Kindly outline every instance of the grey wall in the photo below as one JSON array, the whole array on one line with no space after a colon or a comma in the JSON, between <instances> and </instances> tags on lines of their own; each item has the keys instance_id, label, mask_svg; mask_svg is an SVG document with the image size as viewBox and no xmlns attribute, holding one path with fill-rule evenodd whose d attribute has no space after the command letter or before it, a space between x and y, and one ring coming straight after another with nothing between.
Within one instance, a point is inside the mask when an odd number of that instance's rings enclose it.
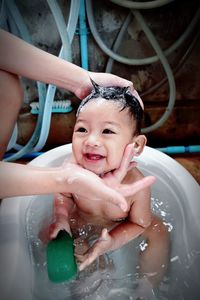
<instances>
[{"instance_id":1,"label":"grey wall","mask_svg":"<svg viewBox=\"0 0 200 300\"><path fill-rule=\"evenodd\" d=\"M197 137L200 137L199 128L199 106L200 87L199 83L200 71L199 55L200 45L198 34L198 26L180 48L168 57L171 66L174 71L177 88L176 100L176 106L171 117L161 129L148 135L150 143L155 144L175 144L178 136L178 143L197 143ZM141 66L128 66L114 61L112 72L118 75L129 79L133 81L134 85L143 97L146 108L144 126L149 126L161 116L167 104L169 95L167 82L151 92L148 92L150 88L160 82L165 76L162 65L158 62L149 65ZM149 10L141 11L151 29L155 35L159 43L163 49L167 48L178 39L191 21L199 5L199 1L179 1L177 0L164 7ZM23 0L16 0L17 5L23 17L35 45L51 53L57 55L61 45L60 37L48 5L45 0L40 1L36 0L29 1ZM112 47L119 30L120 29L129 10L118 6L108 1L97 1L93 1L93 9L97 28L102 38L108 47ZM147 40L145 35L133 17L119 49L119 53L124 56L132 58L141 58L154 55L154 51ZM90 31L88 32L88 40L89 66L90 70L104 72L108 57L97 45ZM37 99L37 92L34 82L24 80L25 94L25 102L30 102ZM75 34L72 45L73 63L80 65L80 57L79 36ZM66 21L69 13L70 1L63 1L58 1ZM69 94L66 91L57 90L57 99ZM175 69L181 61L178 71ZM183 136L183 126L185 131Z\"/></svg>"}]
</instances>

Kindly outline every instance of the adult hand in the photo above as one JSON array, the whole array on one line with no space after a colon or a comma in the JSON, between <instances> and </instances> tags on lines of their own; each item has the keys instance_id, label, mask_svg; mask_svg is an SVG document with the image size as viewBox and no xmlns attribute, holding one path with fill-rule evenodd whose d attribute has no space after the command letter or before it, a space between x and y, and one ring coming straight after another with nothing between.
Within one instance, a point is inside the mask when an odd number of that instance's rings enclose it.
<instances>
[{"instance_id":1,"label":"adult hand","mask_svg":"<svg viewBox=\"0 0 200 300\"><path fill-rule=\"evenodd\" d=\"M143 109L144 107L143 103L138 93L135 89L132 82L123 78L120 77L113 74L105 73L89 72L89 75L96 83L105 87L114 86L125 87L129 86L130 87L130 91L139 101Z\"/></svg>"},{"instance_id":2,"label":"adult hand","mask_svg":"<svg viewBox=\"0 0 200 300\"><path fill-rule=\"evenodd\" d=\"M62 182L62 188L65 180L67 184L66 187L66 191L62 190L59 192L64 193L69 192L73 194L74 197L94 201L102 201L102 200L110 202L120 207L123 211L127 211L127 204L125 199L123 195L118 191L116 191L104 183L103 179L99 177L95 174L90 171L83 168L78 165L74 162L65 161L62 167L62 176L61 174Z\"/></svg>"},{"instance_id":3,"label":"adult hand","mask_svg":"<svg viewBox=\"0 0 200 300\"><path fill-rule=\"evenodd\" d=\"M136 166L137 162L131 161L133 156L134 156L134 148L132 144L129 144L126 148L121 162L120 167L112 172L106 173L102 178L107 185L119 192L125 197L132 196L136 194L139 191L151 185L155 182L156 178L153 176L148 176L134 183L130 184L123 184L121 183L127 173L127 171Z\"/></svg>"},{"instance_id":4,"label":"adult hand","mask_svg":"<svg viewBox=\"0 0 200 300\"><path fill-rule=\"evenodd\" d=\"M75 95L80 99L84 99L91 91L93 87L90 78L92 79L98 84L105 87L113 86L117 86L124 87L130 86L130 91L139 101L143 109L144 107L143 103L139 95L135 89L134 90L133 83L130 81L113 74L106 73L88 72L88 77L84 76L83 80L83 84L78 86L76 90L74 90Z\"/></svg>"},{"instance_id":5,"label":"adult hand","mask_svg":"<svg viewBox=\"0 0 200 300\"><path fill-rule=\"evenodd\" d=\"M112 172L106 173L102 179L93 173L81 167L74 162L70 162L66 161L63 166L65 174L67 174L66 180L68 184L70 183L70 191L75 197L80 198L78 197L89 199L92 201L100 201L102 200L109 201L118 206L124 211L128 210L127 209L127 203L124 197L135 195L139 191L151 185L155 182L155 176L148 176L134 183L130 184L123 184L121 183L127 172L130 168L135 167L136 163L131 161L134 153L134 147L130 144L126 148L119 168ZM69 191L69 185L68 186L68 193Z\"/></svg>"}]
</instances>

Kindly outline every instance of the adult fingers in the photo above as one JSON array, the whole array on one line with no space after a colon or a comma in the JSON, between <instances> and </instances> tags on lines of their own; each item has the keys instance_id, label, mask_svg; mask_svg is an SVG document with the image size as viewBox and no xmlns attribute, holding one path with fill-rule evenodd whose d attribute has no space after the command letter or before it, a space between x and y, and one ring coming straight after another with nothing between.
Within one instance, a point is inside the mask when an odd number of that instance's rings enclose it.
<instances>
[{"instance_id":1,"label":"adult fingers","mask_svg":"<svg viewBox=\"0 0 200 300\"><path fill-rule=\"evenodd\" d=\"M155 182L156 178L153 176L148 176L132 184L122 184L118 190L124 197L132 196L134 195L141 190L151 185Z\"/></svg>"},{"instance_id":2,"label":"adult fingers","mask_svg":"<svg viewBox=\"0 0 200 300\"><path fill-rule=\"evenodd\" d=\"M127 171L129 171L136 167L137 166L137 162L133 161L131 163L130 161L129 167L128 165Z\"/></svg>"},{"instance_id":3,"label":"adult fingers","mask_svg":"<svg viewBox=\"0 0 200 300\"><path fill-rule=\"evenodd\" d=\"M127 207L128 208L126 200L124 196L122 195L120 190L118 191L110 187L103 184L104 185L94 186L90 186L86 187L86 189L84 193L79 190L76 190L78 191L74 193L74 197L75 197L78 199L80 196L82 199L86 198L87 200L96 201L104 201L109 202L117 206L123 211L127 211Z\"/></svg>"},{"instance_id":4,"label":"adult fingers","mask_svg":"<svg viewBox=\"0 0 200 300\"><path fill-rule=\"evenodd\" d=\"M143 102L138 93L135 89L134 89L132 93L133 93L133 94L138 100L143 110L144 110L144 106Z\"/></svg>"},{"instance_id":5,"label":"adult fingers","mask_svg":"<svg viewBox=\"0 0 200 300\"><path fill-rule=\"evenodd\" d=\"M70 183L71 190L70 192L72 193L77 197L87 198L88 200L95 201L108 201L118 206L123 210L126 211L127 207L127 204L125 198L118 192L105 184L103 180L99 177L93 173L85 169L83 169L76 165L74 165L73 172L73 176L71 180L69 177L68 180L70 179L71 185Z\"/></svg>"},{"instance_id":6,"label":"adult fingers","mask_svg":"<svg viewBox=\"0 0 200 300\"><path fill-rule=\"evenodd\" d=\"M118 179L120 183L124 177L127 173L127 171L129 167L131 160L134 154L134 148L132 144L129 144L125 149L120 165L120 167L116 170L115 170L114 174Z\"/></svg>"},{"instance_id":7,"label":"adult fingers","mask_svg":"<svg viewBox=\"0 0 200 300\"><path fill-rule=\"evenodd\" d=\"M120 189L119 192L118 192L112 189L112 188L107 187L100 193L102 194L98 196L102 196L103 199L108 199L106 200L116 205L122 209L123 211L127 211L127 203L124 197L126 196L123 193L122 194Z\"/></svg>"}]
</instances>

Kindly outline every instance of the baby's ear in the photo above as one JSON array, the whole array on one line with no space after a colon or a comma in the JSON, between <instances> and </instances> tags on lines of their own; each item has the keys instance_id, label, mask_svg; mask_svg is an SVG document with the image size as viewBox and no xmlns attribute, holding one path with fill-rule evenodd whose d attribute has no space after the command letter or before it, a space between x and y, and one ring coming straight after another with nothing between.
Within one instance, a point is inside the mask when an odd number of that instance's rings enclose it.
<instances>
[{"instance_id":1,"label":"baby's ear","mask_svg":"<svg viewBox=\"0 0 200 300\"><path fill-rule=\"evenodd\" d=\"M135 156L139 156L142 152L146 144L147 140L145 135L139 135L135 137L133 142L134 150L134 154Z\"/></svg>"}]
</instances>

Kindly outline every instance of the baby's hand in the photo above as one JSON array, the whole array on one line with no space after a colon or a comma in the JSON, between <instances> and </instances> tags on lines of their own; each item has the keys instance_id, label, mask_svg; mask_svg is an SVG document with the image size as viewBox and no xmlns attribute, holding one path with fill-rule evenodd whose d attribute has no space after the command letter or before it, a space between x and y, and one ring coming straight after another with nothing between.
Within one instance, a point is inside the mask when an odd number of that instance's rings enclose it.
<instances>
[{"instance_id":1,"label":"baby's hand","mask_svg":"<svg viewBox=\"0 0 200 300\"><path fill-rule=\"evenodd\" d=\"M47 244L50 240L55 239L60 230L64 230L70 234L70 236L72 236L69 224L66 220L62 220L61 219L57 220L53 223L50 225L43 227L41 231L39 233L39 239L45 244Z\"/></svg>"},{"instance_id":2,"label":"baby's hand","mask_svg":"<svg viewBox=\"0 0 200 300\"><path fill-rule=\"evenodd\" d=\"M53 209L54 220L55 220L49 227L49 233L48 231L49 237L49 239L53 239L56 238L57 235L60 230L64 230L71 235L71 231L69 223L69 213L73 205L73 201L69 194L61 194L59 193L55 195Z\"/></svg>"},{"instance_id":3,"label":"baby's hand","mask_svg":"<svg viewBox=\"0 0 200 300\"><path fill-rule=\"evenodd\" d=\"M101 235L97 242L95 242L93 246L89 248L89 249L85 254L81 255L76 255L77 260L82 263L79 266L79 270L81 271L91 264L91 263L95 261L96 258L110 250L111 250L112 244L112 238L108 232L108 231L105 227L102 231Z\"/></svg>"},{"instance_id":4,"label":"baby's hand","mask_svg":"<svg viewBox=\"0 0 200 300\"><path fill-rule=\"evenodd\" d=\"M49 238L50 240L56 238L57 235L60 230L64 230L70 234L71 237L72 235L71 230L68 222L65 217L61 217L63 216L60 217L53 223L49 226Z\"/></svg>"},{"instance_id":5,"label":"baby's hand","mask_svg":"<svg viewBox=\"0 0 200 300\"><path fill-rule=\"evenodd\" d=\"M42 229L39 233L39 239L45 244L46 244L51 240L55 238L60 230L64 230L70 234L71 235L72 235L71 232L70 227L67 221L59 219L59 221L57 220L53 223L42 228Z\"/></svg>"}]
</instances>

